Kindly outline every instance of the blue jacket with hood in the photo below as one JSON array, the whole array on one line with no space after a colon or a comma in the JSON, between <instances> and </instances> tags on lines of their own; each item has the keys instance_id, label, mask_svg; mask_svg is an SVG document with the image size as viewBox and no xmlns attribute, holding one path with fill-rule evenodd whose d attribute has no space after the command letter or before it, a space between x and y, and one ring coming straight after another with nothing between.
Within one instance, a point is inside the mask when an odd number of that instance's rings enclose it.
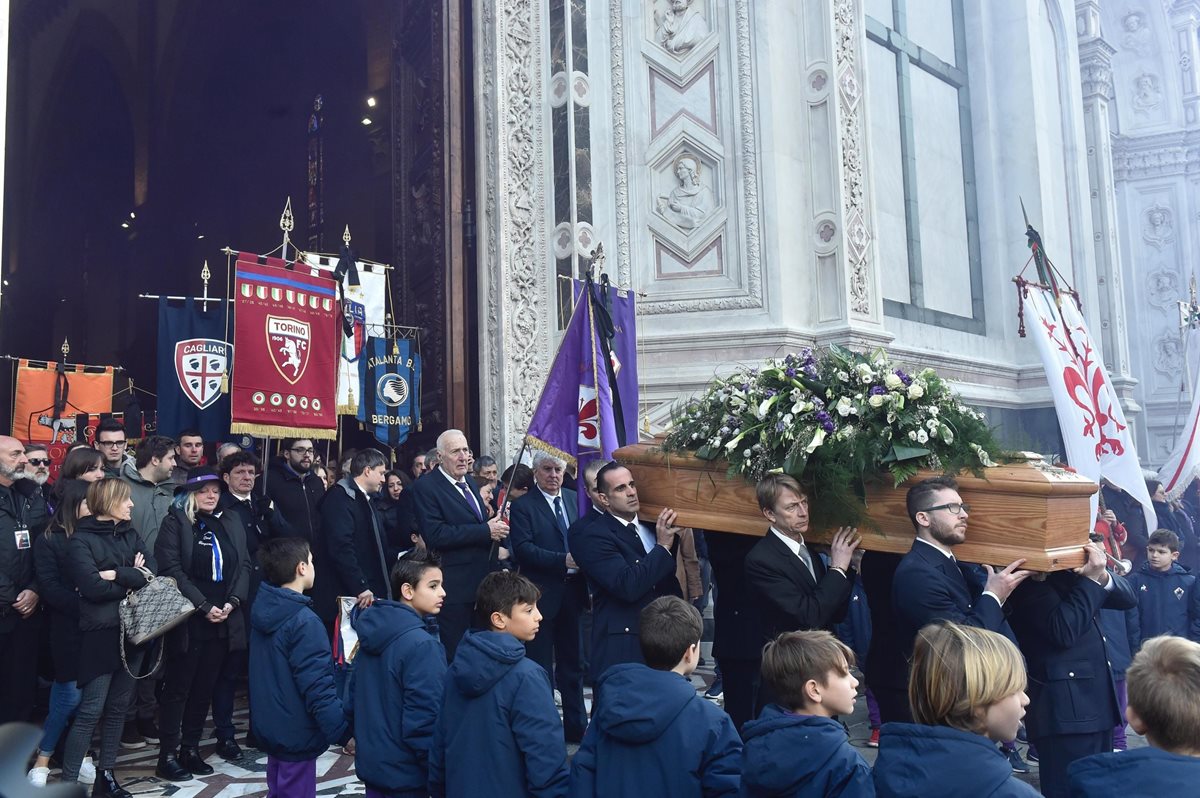
<instances>
[{"instance_id":1,"label":"blue jacket with hood","mask_svg":"<svg viewBox=\"0 0 1200 798\"><path fill-rule=\"evenodd\" d=\"M748 798L853 798L875 796L870 766L851 746L841 723L831 718L792 714L775 704L766 706L758 719L746 724L743 730L745 745L743 757L742 794Z\"/></svg>"},{"instance_id":2,"label":"blue jacket with hood","mask_svg":"<svg viewBox=\"0 0 1200 798\"><path fill-rule=\"evenodd\" d=\"M656 670L637 662L612 666L601 677L597 686L605 695L571 764L571 795L575 798L591 798L595 796L649 797L696 796L733 796L738 794L741 769L742 744L730 716L700 696L689 680L674 672Z\"/></svg>"},{"instance_id":3,"label":"blue jacket with hood","mask_svg":"<svg viewBox=\"0 0 1200 798\"><path fill-rule=\"evenodd\" d=\"M1167 572L1154 571L1147 561L1127 579L1137 595L1139 622L1138 639L1130 641L1132 650L1136 652L1140 648L1141 642L1160 635L1173 635L1200 642L1200 588L1197 584L1197 576L1190 573L1177 563L1173 563Z\"/></svg>"},{"instance_id":4,"label":"blue jacket with hood","mask_svg":"<svg viewBox=\"0 0 1200 798\"><path fill-rule=\"evenodd\" d=\"M1069 766L1069 786L1071 798L1125 798L1138 795L1156 796L1177 795L1187 790L1186 785L1200 782L1200 758L1176 754L1150 747L1113 753L1102 753L1078 760Z\"/></svg>"},{"instance_id":5,"label":"blue jacket with hood","mask_svg":"<svg viewBox=\"0 0 1200 798\"><path fill-rule=\"evenodd\" d=\"M428 752L442 698L447 667L444 647L415 610L401 602L379 599L360 614L354 625L361 645L354 661L352 694L357 747L355 761L356 773L363 782L380 792L392 794L425 790L428 782Z\"/></svg>"},{"instance_id":6,"label":"blue jacket with hood","mask_svg":"<svg viewBox=\"0 0 1200 798\"><path fill-rule=\"evenodd\" d=\"M903 723L885 723L881 730L880 748L873 772L876 794L882 798L960 798L965 795L974 798L1035 798L1040 795L1033 787L1015 778L1010 763L993 742L984 736L944 726L932 726Z\"/></svg>"},{"instance_id":7,"label":"blue jacket with hood","mask_svg":"<svg viewBox=\"0 0 1200 798\"><path fill-rule=\"evenodd\" d=\"M434 798L474 798L481 796L556 798L567 795L568 777L565 740L546 670L525 657L525 645L507 632L467 631L459 644L447 674L444 699L429 753L429 791Z\"/></svg>"},{"instance_id":8,"label":"blue jacket with hood","mask_svg":"<svg viewBox=\"0 0 1200 798\"><path fill-rule=\"evenodd\" d=\"M262 750L279 760L297 762L315 759L332 744L345 741L350 735L349 723L334 683L332 654L327 634L312 608L312 599L294 591L263 582L252 607L249 661L249 679L252 725Z\"/></svg>"}]
</instances>

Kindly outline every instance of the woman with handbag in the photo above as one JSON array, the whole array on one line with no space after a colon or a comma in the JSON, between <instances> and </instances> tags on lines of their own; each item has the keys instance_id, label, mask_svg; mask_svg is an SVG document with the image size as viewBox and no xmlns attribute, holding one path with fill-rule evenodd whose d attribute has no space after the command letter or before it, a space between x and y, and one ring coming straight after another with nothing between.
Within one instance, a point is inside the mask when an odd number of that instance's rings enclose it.
<instances>
[{"instance_id":1,"label":"woman with handbag","mask_svg":"<svg viewBox=\"0 0 1200 798\"><path fill-rule=\"evenodd\" d=\"M164 576L174 577L182 594L198 608L186 623L166 635L167 658L163 692L160 702L160 752L155 774L170 781L184 781L214 772L199 753L198 747L216 681L228 652L246 648L245 616L240 607L248 595L251 570L244 529L234 512L217 513L221 481L216 471L207 467L190 468L185 483L176 488L177 498L162 523L154 549Z\"/></svg>"},{"instance_id":2,"label":"woman with handbag","mask_svg":"<svg viewBox=\"0 0 1200 798\"><path fill-rule=\"evenodd\" d=\"M136 682L131 672L137 670L143 651L123 646L119 606L128 593L143 587L151 581L156 565L153 557L129 522L133 504L128 484L111 477L90 484L85 498L92 515L79 519L67 547L68 571L79 592L79 647L88 655L79 657L76 678L81 691L80 705L67 738L62 771L63 782L75 782L98 722L101 726L100 768L92 792L93 797L133 798L115 778L115 766L126 713Z\"/></svg>"},{"instance_id":3,"label":"woman with handbag","mask_svg":"<svg viewBox=\"0 0 1200 798\"><path fill-rule=\"evenodd\" d=\"M87 482L72 479L58 482L55 487L60 498L57 509L45 533L36 539L34 545L34 560L41 600L48 610L50 647L54 681L50 688L49 707L34 767L29 772L29 780L36 786L45 786L49 772L50 760L60 741L65 736L72 718L80 702L80 695L76 675L80 652L79 595L68 569L68 545L79 519L90 515L86 501ZM87 756L81 765L78 781L87 784L95 783L95 766Z\"/></svg>"}]
</instances>

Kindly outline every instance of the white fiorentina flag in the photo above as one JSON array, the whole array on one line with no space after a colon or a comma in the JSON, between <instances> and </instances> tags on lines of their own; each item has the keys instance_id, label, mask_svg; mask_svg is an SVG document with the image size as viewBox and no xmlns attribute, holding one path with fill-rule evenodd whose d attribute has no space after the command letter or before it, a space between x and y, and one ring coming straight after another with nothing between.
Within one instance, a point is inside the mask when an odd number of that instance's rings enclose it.
<instances>
[{"instance_id":1,"label":"white fiorentina flag","mask_svg":"<svg viewBox=\"0 0 1200 798\"><path fill-rule=\"evenodd\" d=\"M359 285L353 285L349 273L342 279L343 312L351 322L353 330L351 335L343 337L337 388L337 410L339 414L356 414L362 391L359 382L358 358L369 335L383 337L386 311L386 266L355 261ZM302 256L304 262L327 276L336 269L338 258L306 253Z\"/></svg>"},{"instance_id":2,"label":"white fiorentina flag","mask_svg":"<svg viewBox=\"0 0 1200 798\"><path fill-rule=\"evenodd\" d=\"M1028 330L1039 350L1052 394L1069 464L1079 473L1099 483L1101 476L1122 489L1142 504L1149 530L1157 528L1157 521L1133 441L1117 397L1082 316L1071 297L1063 297L1060 314L1051 292L1030 286L1025 301L1025 307L1031 311L1034 319ZM1092 497L1092 527L1098 507L1097 494Z\"/></svg>"},{"instance_id":3,"label":"white fiorentina flag","mask_svg":"<svg viewBox=\"0 0 1200 798\"><path fill-rule=\"evenodd\" d=\"M1178 499L1193 479L1200 475L1200 379L1193 388L1193 398L1182 435L1176 444L1175 448L1158 473L1158 477L1170 499Z\"/></svg>"}]
</instances>

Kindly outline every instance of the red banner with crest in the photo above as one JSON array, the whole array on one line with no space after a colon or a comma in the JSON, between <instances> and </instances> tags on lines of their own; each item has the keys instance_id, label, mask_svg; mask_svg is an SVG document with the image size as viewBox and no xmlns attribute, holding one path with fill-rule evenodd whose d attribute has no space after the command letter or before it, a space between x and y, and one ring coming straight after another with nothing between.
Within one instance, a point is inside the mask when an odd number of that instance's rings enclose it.
<instances>
[{"instance_id":1,"label":"red banner with crest","mask_svg":"<svg viewBox=\"0 0 1200 798\"><path fill-rule=\"evenodd\" d=\"M341 314L334 280L312 274L309 266L289 264L281 259L238 253L235 288L234 365L231 392L231 432L266 437L300 436L335 439L337 430L336 388L341 326Z\"/></svg>"}]
</instances>

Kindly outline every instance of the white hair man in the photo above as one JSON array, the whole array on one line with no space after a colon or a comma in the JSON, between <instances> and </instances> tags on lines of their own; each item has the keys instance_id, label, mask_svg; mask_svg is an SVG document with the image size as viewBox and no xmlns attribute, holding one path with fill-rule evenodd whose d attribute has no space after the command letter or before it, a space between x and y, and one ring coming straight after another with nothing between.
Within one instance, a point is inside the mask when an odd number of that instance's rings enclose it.
<instances>
[{"instance_id":1,"label":"white hair man","mask_svg":"<svg viewBox=\"0 0 1200 798\"><path fill-rule=\"evenodd\" d=\"M587 602L587 589L584 577L569 550L569 531L578 516L576 491L563 487L566 462L562 458L540 450L533 455L533 471L536 488L517 499L510 506L511 548L523 574L536 584L543 594L537 605L543 616L538 636L526 644L528 656L552 674L562 697L564 732L567 742L580 742L587 725L583 694L580 621Z\"/></svg>"},{"instance_id":2,"label":"white hair man","mask_svg":"<svg viewBox=\"0 0 1200 798\"><path fill-rule=\"evenodd\" d=\"M437 439L437 465L423 478L416 481L410 488L419 526L427 546L441 556L446 596L439 618L440 634L449 659L453 659L458 642L470 624L476 590L490 569L498 544L508 536L509 526L501 517L489 518L475 480L468 474L471 452L465 436L459 429L447 429Z\"/></svg>"}]
</instances>

